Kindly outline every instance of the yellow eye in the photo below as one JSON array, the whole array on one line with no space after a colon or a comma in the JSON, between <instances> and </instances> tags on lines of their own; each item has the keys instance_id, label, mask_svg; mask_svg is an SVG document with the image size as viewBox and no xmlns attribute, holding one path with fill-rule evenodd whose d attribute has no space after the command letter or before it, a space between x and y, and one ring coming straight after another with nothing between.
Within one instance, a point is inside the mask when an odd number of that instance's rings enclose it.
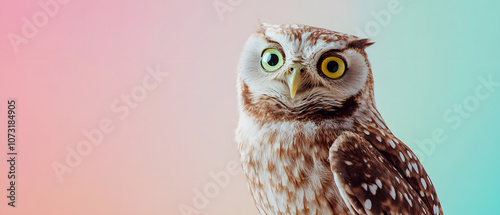
<instances>
[{"instance_id":1,"label":"yellow eye","mask_svg":"<svg viewBox=\"0 0 500 215\"><path fill-rule=\"evenodd\" d=\"M324 59L321 63L321 70L323 74L330 78L335 79L342 77L345 72L346 66L345 68L345 63L341 58L332 56Z\"/></svg>"},{"instance_id":2,"label":"yellow eye","mask_svg":"<svg viewBox=\"0 0 500 215\"><path fill-rule=\"evenodd\" d=\"M283 65L284 61L283 57L280 51L270 48L271 49L266 49L263 53L261 59L261 64L263 68L267 71L271 72L275 71L281 67Z\"/></svg>"}]
</instances>

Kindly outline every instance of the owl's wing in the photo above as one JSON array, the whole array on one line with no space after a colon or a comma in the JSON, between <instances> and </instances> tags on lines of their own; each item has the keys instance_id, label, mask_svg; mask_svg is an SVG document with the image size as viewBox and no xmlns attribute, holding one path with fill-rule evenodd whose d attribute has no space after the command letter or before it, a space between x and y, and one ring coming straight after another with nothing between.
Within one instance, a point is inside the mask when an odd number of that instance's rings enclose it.
<instances>
[{"instance_id":1,"label":"owl's wing","mask_svg":"<svg viewBox=\"0 0 500 215\"><path fill-rule=\"evenodd\" d=\"M389 160L367 140L356 134L351 132L344 132L335 141L330 149L329 159L335 182L345 203L353 214L436 214L440 213L440 208L434 208L426 203L419 195L407 178L401 175L392 162Z\"/></svg>"}]
</instances>

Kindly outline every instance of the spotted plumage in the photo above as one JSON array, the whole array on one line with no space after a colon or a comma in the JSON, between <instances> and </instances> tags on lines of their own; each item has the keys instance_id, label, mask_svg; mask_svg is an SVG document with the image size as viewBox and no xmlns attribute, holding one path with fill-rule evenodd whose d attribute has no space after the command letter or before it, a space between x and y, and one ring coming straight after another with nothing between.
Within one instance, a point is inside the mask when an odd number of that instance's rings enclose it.
<instances>
[{"instance_id":1,"label":"spotted plumage","mask_svg":"<svg viewBox=\"0 0 500 215\"><path fill-rule=\"evenodd\" d=\"M372 44L369 40L329 30L302 25L275 25L261 23L257 32L250 37L244 47L240 61L238 82L240 118L236 136L243 169L256 205L261 214L443 214L436 192L430 179L418 159L408 147L393 135L376 109L373 93L373 79L365 48Z\"/></svg>"}]
</instances>

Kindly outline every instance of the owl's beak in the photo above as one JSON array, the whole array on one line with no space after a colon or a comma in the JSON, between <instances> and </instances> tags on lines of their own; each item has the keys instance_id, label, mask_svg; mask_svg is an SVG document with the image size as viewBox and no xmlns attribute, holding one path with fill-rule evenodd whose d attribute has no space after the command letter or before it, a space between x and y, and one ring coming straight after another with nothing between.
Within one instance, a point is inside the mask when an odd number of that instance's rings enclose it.
<instances>
[{"instance_id":1,"label":"owl's beak","mask_svg":"<svg viewBox=\"0 0 500 215\"><path fill-rule=\"evenodd\" d=\"M287 79L287 83L289 87L291 98L294 98L297 90L300 84L301 80L301 71L303 68L305 66L299 63L295 63L294 65L293 63L291 70L292 71L289 75L288 73L286 79Z\"/></svg>"}]
</instances>

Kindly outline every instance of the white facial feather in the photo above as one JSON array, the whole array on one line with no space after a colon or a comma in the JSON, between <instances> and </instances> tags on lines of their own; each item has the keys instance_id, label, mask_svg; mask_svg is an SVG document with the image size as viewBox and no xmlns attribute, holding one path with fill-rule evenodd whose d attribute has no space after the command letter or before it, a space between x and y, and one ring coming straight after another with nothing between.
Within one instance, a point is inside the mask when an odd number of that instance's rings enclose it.
<instances>
[{"instance_id":1,"label":"white facial feather","mask_svg":"<svg viewBox=\"0 0 500 215\"><path fill-rule=\"evenodd\" d=\"M311 36L311 33L304 33L300 38L293 38L289 35L283 34L279 32L278 28L269 25L264 34L260 33L255 33L249 38L244 46L239 66L240 77L249 87L251 92L257 95L263 95L279 99L285 104L292 106L297 106L302 104L302 99L313 96L334 102L344 100L358 93L364 87L369 71L369 67L363 55L354 49L345 49L349 41L339 40L335 42L330 42L320 39L312 41L307 39ZM342 78L335 80L329 78L323 75L318 71L317 66L321 56L326 52L332 50L343 50L336 53L345 59L347 66L347 70L345 74ZM315 86L312 90L303 92L297 94L296 99L289 99L289 87L284 81L283 77L290 72L291 65L297 62L302 64L307 67L305 71L310 80L304 80L304 83L308 82ZM275 48L283 51L285 60L283 66L276 71L272 72L265 71L261 65L261 56L264 50L270 48ZM332 36L335 40L338 37Z\"/></svg>"}]
</instances>

